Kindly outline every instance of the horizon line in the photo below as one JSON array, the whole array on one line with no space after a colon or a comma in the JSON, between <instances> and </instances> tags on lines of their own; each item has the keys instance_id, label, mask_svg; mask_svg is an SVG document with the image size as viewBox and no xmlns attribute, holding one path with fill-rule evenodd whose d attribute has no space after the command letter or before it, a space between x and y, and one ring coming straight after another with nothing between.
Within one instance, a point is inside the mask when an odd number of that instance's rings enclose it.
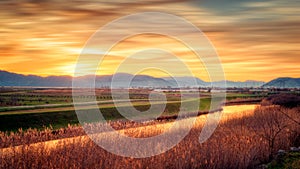
<instances>
[{"instance_id":1,"label":"horizon line","mask_svg":"<svg viewBox=\"0 0 300 169\"><path fill-rule=\"evenodd\" d=\"M44 78L53 77L72 77L70 78L79 77L89 76L93 76L95 75L93 74L89 74L80 76L76 76L68 74L54 75L56 74L50 75L42 75L29 73L27 74L15 72L5 70L1 69L0 70L0 71L5 72L6 72L19 75L28 76L35 76ZM97 74L95 76L112 76L118 74L125 74L135 76L139 75L142 76L149 76L155 78L164 78L181 77L192 77L197 78L205 82L220 82L218 81L206 81L201 79L201 78L194 76L160 76L156 76L145 74L133 74L125 72L117 72L119 73L111 74L105 74L101 75ZM295 79L300 78L300 77L277 77L269 81L256 80L250 79L242 81L240 80L235 80L225 79L225 81L240 82L245 82L249 81L262 82L267 83L275 79L282 78L291 78Z\"/></svg>"},{"instance_id":2,"label":"horizon line","mask_svg":"<svg viewBox=\"0 0 300 169\"><path fill-rule=\"evenodd\" d=\"M37 74L32 74L30 73L26 74L15 72L5 70L1 69L0 70L0 71L15 74L26 76L35 76L44 78L53 77L69 77L73 78L80 77L89 76L93 76L95 75L94 74L90 74L78 76L71 75L67 74L55 75L45 75L45 76ZM135 76L139 75L142 76L149 76L155 78L164 78L181 77L192 77L197 78L205 82L221 82L219 81L206 81L201 79L201 78L194 76L156 76L145 74L136 74L136 75L124 72L117 72L119 73L111 74L105 74L101 75L97 74L94 76L107 76L112 76L116 74L125 74ZM236 80L225 79L225 81L240 82L245 82L250 81L261 82L268 83L265 81L249 79L244 81ZM276 77L279 78L286 78L284 77ZM292 77L285 77L288 78L294 78Z\"/></svg>"}]
</instances>

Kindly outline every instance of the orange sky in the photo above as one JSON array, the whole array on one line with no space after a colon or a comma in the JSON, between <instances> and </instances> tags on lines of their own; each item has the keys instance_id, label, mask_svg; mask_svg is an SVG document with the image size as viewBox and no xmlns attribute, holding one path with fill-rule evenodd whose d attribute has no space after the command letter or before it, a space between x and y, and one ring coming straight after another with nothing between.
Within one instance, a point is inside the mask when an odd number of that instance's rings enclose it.
<instances>
[{"instance_id":1,"label":"orange sky","mask_svg":"<svg viewBox=\"0 0 300 169\"><path fill-rule=\"evenodd\" d=\"M42 2L31 0L9 1L0 1L0 59L0 69L23 74L33 74L45 76L52 75L73 75L76 60L88 38L98 29L105 24L119 17L137 12L152 11L166 12L183 17L199 27L210 39L219 54L227 79L239 81L250 80L258 80L267 81L279 77L300 77L299 37L300 31L300 3L295 0L282 1L278 0L268 1L244 1L230 0L225 4L221 2L217 3L209 3L204 0L199 2L189 1L156 0L152 1L146 0L136 2L114 1L95 1L91 0L70 2L71 1L46 0ZM209 79L202 64L195 64L193 53L189 51L181 44L169 38L158 36L141 35L127 39L114 48L110 53L112 57L106 57L101 67L100 74L110 74L114 72L116 66L123 59L130 56L132 50L140 48L163 48L167 46L168 51L174 49L173 54L185 61L195 75L205 80ZM155 51L151 54L141 53L145 56L154 57L154 60L166 61L173 57L165 53ZM167 75L158 71L146 70L142 73L159 77ZM140 64L134 58L123 70L130 72L130 67ZM176 66L165 63L171 69L176 69ZM179 75L184 75L180 70L176 70ZM132 57L139 57L139 54Z\"/></svg>"}]
</instances>

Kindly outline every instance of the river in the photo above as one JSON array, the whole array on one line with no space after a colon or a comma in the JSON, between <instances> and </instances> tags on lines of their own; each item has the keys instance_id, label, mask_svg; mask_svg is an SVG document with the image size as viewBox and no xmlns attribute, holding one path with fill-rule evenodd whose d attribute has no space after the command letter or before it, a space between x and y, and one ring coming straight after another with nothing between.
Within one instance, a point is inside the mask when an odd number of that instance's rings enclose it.
<instances>
[{"instance_id":1,"label":"river","mask_svg":"<svg viewBox=\"0 0 300 169\"><path fill-rule=\"evenodd\" d=\"M29 145L24 145L0 149L0 154L3 155L12 155L16 152L20 152L23 149L34 149L42 146L44 150L50 150L44 152L50 152L51 149L54 149L63 145L78 142L84 142L89 140L89 137L85 135L86 136L80 136L69 138L60 139L56 140L52 140L38 143L34 143ZM225 106L223 109L222 117L221 121L224 121L237 118L241 118L245 116L249 116L253 114L255 109L258 105L256 104L250 104L248 105L243 105ZM167 122L169 123L155 124L155 125L132 128L121 130L119 132L124 134L125 133L129 133L145 131L150 130L160 130L160 132L165 130L169 128L172 124L172 122ZM196 125L200 122L201 123L205 121L206 117L206 115L202 115L198 117Z\"/></svg>"}]
</instances>

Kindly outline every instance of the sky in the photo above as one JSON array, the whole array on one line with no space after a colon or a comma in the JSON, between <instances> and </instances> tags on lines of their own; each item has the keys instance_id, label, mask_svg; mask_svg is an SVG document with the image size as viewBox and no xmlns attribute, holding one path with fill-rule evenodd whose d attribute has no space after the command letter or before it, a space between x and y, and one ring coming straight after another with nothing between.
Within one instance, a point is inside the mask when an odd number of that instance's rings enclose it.
<instances>
[{"instance_id":1,"label":"sky","mask_svg":"<svg viewBox=\"0 0 300 169\"><path fill-rule=\"evenodd\" d=\"M60 0L1 0L0 5L0 69L21 74L31 74L43 76L56 75L74 75L74 69L78 58L90 37L99 29L112 21L124 16L141 12L164 12L184 18L203 31L217 52L227 80L241 81L250 80L268 81L278 77L300 77L300 47L299 37L300 33L300 1L296 0L197 0L190 1L174 0L140 0L136 1L76 0L72 1ZM142 69L143 66L155 67L155 64L172 71L172 75L185 76L184 69L177 65L178 59L184 62L194 75L209 82L210 75L205 70L205 66L193 52L178 40L166 36L150 34L142 34L125 38L112 48L99 66L98 74L114 74L120 63L124 64L120 70L130 73L137 68L142 68L138 73L161 77L169 74L158 69ZM90 54L99 54L98 47L111 41L100 39L90 50ZM164 24L177 25L171 20L165 20L161 19L158 28ZM116 28L106 35L109 37L124 30L120 30ZM191 39L195 36L190 32L182 30L179 34L189 35ZM121 27L127 27L126 22Z\"/></svg>"}]
</instances>

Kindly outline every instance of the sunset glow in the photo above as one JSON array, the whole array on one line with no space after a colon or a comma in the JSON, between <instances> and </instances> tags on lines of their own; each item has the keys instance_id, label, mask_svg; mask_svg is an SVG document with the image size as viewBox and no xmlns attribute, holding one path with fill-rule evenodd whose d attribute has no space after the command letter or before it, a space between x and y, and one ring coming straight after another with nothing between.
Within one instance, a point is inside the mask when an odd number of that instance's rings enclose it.
<instances>
[{"instance_id":1,"label":"sunset glow","mask_svg":"<svg viewBox=\"0 0 300 169\"><path fill-rule=\"evenodd\" d=\"M1 38L0 45L0 69L21 74L31 74L44 76L55 75L73 75L76 62L86 42L93 33L109 22L123 16L139 12L152 11L165 12L183 17L200 28L211 41L219 54L227 79L236 81L255 80L267 81L279 77L300 77L299 39L300 29L299 3L295 0L282 1L278 0L268 1L240 1L232 0L228 2L220 2L196 1L147 0L135 2L111 1L65 1L49 0L40 2L27 0L17 1L5 1L0 1L0 34ZM172 65L172 58L176 56L187 63L194 75L204 80L209 80L207 73L203 64L199 64L199 60L196 55L178 41L167 37L147 34L131 37L121 42L112 49L100 66L99 74L113 74L118 64L126 57L131 57L123 69L130 73L130 67L141 64L142 57L153 58L153 61L159 61L167 67L176 69L176 65ZM148 70L140 73L157 77L166 76L166 74L157 70ZM160 49L167 52L158 52L150 49L150 55L143 52L136 54L138 50L147 48L152 49ZM92 48L90 52L95 54L102 52ZM179 76L185 76L180 70L176 70Z\"/></svg>"}]
</instances>

